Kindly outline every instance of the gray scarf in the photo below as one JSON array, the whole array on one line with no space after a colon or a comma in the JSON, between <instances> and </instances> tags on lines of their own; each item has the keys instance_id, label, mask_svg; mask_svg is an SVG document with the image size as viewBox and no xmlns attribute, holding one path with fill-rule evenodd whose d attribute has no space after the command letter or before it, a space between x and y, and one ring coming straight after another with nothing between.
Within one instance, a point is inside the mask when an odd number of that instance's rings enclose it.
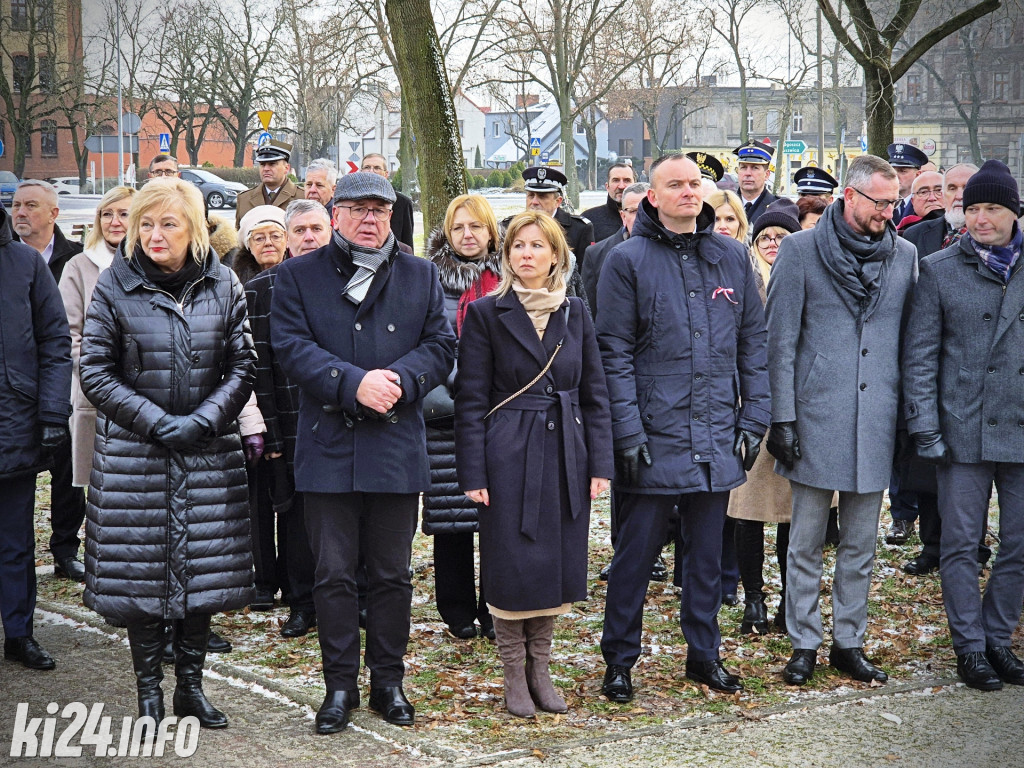
<instances>
[{"instance_id":1,"label":"gray scarf","mask_svg":"<svg viewBox=\"0 0 1024 768\"><path fill-rule=\"evenodd\" d=\"M333 235L335 244L344 252L348 253L353 263L357 268L355 273L344 288L343 292L347 298L357 305L365 298L376 272L392 253L395 242L394 234L390 231L386 241L380 249L368 248L349 241L335 231Z\"/></svg>"},{"instance_id":2,"label":"gray scarf","mask_svg":"<svg viewBox=\"0 0 1024 768\"><path fill-rule=\"evenodd\" d=\"M882 271L888 259L897 251L897 234L894 226L888 225L879 240L855 233L846 222L843 216L845 201L840 200L828 206L818 225L813 228L815 243L819 256L838 288L841 296L852 314L856 317L858 330L872 310L880 293Z\"/></svg>"}]
</instances>

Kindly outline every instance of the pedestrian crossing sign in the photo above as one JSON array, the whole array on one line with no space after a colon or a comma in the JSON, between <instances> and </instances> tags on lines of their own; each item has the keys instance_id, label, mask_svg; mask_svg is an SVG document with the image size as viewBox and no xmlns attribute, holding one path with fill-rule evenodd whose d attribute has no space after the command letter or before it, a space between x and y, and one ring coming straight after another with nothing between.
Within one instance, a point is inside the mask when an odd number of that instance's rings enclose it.
<instances>
[{"instance_id":1,"label":"pedestrian crossing sign","mask_svg":"<svg viewBox=\"0 0 1024 768\"><path fill-rule=\"evenodd\" d=\"M170 150L171 138L169 133L161 133L159 136L159 153L164 154L169 154Z\"/></svg>"}]
</instances>

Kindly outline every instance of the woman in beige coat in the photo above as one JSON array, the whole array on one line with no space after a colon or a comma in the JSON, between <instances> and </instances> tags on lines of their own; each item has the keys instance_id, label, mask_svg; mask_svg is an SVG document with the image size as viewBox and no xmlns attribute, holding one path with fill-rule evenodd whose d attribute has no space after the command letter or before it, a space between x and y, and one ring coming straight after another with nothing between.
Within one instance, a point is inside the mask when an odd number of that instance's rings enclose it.
<instances>
[{"instance_id":1,"label":"woman in beige coat","mask_svg":"<svg viewBox=\"0 0 1024 768\"><path fill-rule=\"evenodd\" d=\"M73 464L73 486L88 488L92 466L97 410L82 393L79 376L79 359L86 312L100 273L112 263L117 247L126 234L129 209L135 189L119 185L107 192L100 201L96 211L94 222L85 239L83 252L73 257L64 268L59 286L70 326L73 370L72 393L73 414L70 424Z\"/></svg>"},{"instance_id":2,"label":"woman in beige coat","mask_svg":"<svg viewBox=\"0 0 1024 768\"><path fill-rule=\"evenodd\" d=\"M774 459L763 450L747 475L747 481L731 492L727 516L735 519L735 535L736 553L744 591L745 609L740 632L747 634L767 634L768 626L764 589L764 523L777 523L776 549L782 580L782 593L774 624L785 632L785 582L791 508L791 494L789 481L774 472ZM765 302L771 266L775 259L782 238L801 229L796 205L787 198L772 203L753 223L751 253L753 269L761 300Z\"/></svg>"}]
</instances>

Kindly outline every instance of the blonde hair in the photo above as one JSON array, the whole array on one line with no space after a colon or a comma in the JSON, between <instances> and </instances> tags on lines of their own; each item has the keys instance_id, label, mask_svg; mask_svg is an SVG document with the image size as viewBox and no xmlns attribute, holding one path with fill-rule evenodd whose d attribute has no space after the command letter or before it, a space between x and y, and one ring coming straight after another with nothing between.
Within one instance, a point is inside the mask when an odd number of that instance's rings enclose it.
<instances>
[{"instance_id":1,"label":"blonde hair","mask_svg":"<svg viewBox=\"0 0 1024 768\"><path fill-rule=\"evenodd\" d=\"M488 201L481 195L464 194L453 199L447 209L442 228L447 240L451 244L451 233L455 215L461 208L465 208L470 215L484 224L487 228L489 237L488 250L496 250L500 239L496 217L492 208Z\"/></svg>"},{"instance_id":2,"label":"blonde hair","mask_svg":"<svg viewBox=\"0 0 1024 768\"><path fill-rule=\"evenodd\" d=\"M132 198L137 192L134 188L123 186L116 186L107 192L101 199L97 207L94 219L93 226L89 229L84 242L85 249L92 249L104 242L101 225L102 214L105 209L115 203L128 198Z\"/></svg>"},{"instance_id":3,"label":"blonde hair","mask_svg":"<svg viewBox=\"0 0 1024 768\"><path fill-rule=\"evenodd\" d=\"M130 211L126 239L125 255L130 259L139 240L139 229L142 216L152 210L162 211L173 208L179 208L189 229L191 257L198 263L203 263L210 248L209 233L206 219L204 199L198 188L191 183L175 177L163 177L151 180L135 195Z\"/></svg>"},{"instance_id":4,"label":"blonde hair","mask_svg":"<svg viewBox=\"0 0 1024 768\"><path fill-rule=\"evenodd\" d=\"M555 290L565 285L571 262L571 254L561 225L551 216L541 211L530 210L517 215L511 221L505 231L501 254L502 270L501 280L494 292L495 295L503 296L511 290L515 275L510 262L510 250L512 244L520 232L527 226L534 225L538 227L554 251L557 259L545 286L550 290Z\"/></svg>"},{"instance_id":5,"label":"blonde hair","mask_svg":"<svg viewBox=\"0 0 1024 768\"><path fill-rule=\"evenodd\" d=\"M745 243L749 229L749 223L742 202L737 194L728 190L718 190L707 197L706 201L715 211L724 205L728 205L732 210L736 216L739 222L739 226L735 239L741 243Z\"/></svg>"}]
</instances>

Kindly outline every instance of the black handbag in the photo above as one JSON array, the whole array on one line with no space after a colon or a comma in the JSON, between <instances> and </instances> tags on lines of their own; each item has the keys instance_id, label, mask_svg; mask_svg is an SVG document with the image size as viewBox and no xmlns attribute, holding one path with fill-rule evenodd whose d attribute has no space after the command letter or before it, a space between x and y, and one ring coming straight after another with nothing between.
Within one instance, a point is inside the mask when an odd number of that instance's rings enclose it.
<instances>
[{"instance_id":1,"label":"black handbag","mask_svg":"<svg viewBox=\"0 0 1024 768\"><path fill-rule=\"evenodd\" d=\"M446 384L440 384L428 392L423 401L423 414L425 423L429 425L436 425L449 422L453 419L455 406L451 395Z\"/></svg>"}]
</instances>

